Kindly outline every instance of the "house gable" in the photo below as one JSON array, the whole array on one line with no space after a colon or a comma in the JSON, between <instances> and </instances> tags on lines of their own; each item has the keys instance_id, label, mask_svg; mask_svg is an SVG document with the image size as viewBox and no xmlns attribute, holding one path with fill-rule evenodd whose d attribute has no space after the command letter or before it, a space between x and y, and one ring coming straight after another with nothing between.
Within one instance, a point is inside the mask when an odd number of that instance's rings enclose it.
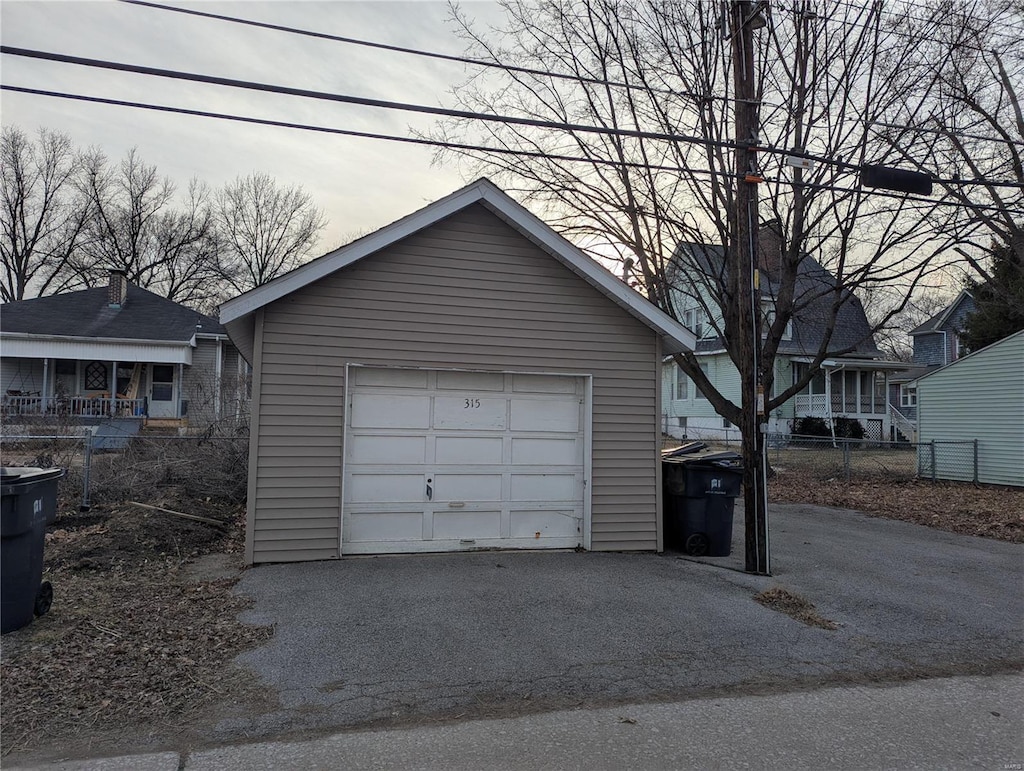
<instances>
[{"instance_id":1,"label":"house gable","mask_svg":"<svg viewBox=\"0 0 1024 771\"><path fill-rule=\"evenodd\" d=\"M690 332L598 264L486 179L481 179L448 196L369 235L307 264L267 284L226 302L221 308L221 320L243 355L251 355L253 345L252 316L259 309L333 273L380 251L468 207L479 203L559 262L636 318L660 334L665 352L672 353L692 350L697 341Z\"/></svg>"}]
</instances>

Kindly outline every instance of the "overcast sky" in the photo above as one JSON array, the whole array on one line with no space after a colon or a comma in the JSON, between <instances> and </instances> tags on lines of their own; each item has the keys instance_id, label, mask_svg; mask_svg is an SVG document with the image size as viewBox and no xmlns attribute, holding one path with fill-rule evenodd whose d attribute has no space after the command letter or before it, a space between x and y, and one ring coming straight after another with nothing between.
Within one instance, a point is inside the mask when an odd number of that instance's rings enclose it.
<instances>
[{"instance_id":1,"label":"overcast sky","mask_svg":"<svg viewBox=\"0 0 1024 771\"><path fill-rule=\"evenodd\" d=\"M386 224L464 185L456 169L431 166L432 149L401 144L80 102L0 91L0 114L4 125L16 125L32 134L39 126L64 132L80 147L100 146L112 159L121 159L131 147L182 187L194 176L216 187L241 175L264 171L282 184L301 184L324 210L330 222L316 251L322 252ZM0 5L0 33L3 45L322 91L425 104L447 104L447 90L468 73L459 65L108 1L60 2L5 0ZM0 73L4 84L388 134L408 135L410 126L429 129L434 119L410 114L197 84L3 55ZM167 4L339 35L459 55L464 50L449 21L446 2L314 2L310 1L178 3L166 0ZM481 23L499 23L501 16L493 2L464 2L462 8Z\"/></svg>"}]
</instances>

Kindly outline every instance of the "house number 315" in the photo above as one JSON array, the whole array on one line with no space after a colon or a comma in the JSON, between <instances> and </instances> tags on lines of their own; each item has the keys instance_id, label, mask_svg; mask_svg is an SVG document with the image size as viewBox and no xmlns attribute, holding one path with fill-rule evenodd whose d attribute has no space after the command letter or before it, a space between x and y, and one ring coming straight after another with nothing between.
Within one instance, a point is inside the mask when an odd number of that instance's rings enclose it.
<instances>
[{"instance_id":1,"label":"house number 315","mask_svg":"<svg viewBox=\"0 0 1024 771\"><path fill-rule=\"evenodd\" d=\"M481 407L481 403L479 398L466 398L465 401L464 409L477 409Z\"/></svg>"}]
</instances>

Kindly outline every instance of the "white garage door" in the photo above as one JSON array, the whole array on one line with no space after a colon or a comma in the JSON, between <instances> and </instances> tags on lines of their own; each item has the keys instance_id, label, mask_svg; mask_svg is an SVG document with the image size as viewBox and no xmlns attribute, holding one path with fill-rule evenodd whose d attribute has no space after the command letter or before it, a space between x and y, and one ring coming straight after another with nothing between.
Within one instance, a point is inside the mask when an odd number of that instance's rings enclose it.
<instances>
[{"instance_id":1,"label":"white garage door","mask_svg":"<svg viewBox=\"0 0 1024 771\"><path fill-rule=\"evenodd\" d=\"M352 367L349 371L342 534L342 553L353 554L464 550L486 548L571 548L584 545L584 379L578 377L470 372L388 369Z\"/></svg>"}]
</instances>

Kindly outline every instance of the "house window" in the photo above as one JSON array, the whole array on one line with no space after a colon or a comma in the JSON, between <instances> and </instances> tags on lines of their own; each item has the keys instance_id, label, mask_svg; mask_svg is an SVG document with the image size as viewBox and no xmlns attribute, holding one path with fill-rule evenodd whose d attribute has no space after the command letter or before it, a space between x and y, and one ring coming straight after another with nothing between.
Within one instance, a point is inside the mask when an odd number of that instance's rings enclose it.
<instances>
[{"instance_id":1,"label":"house window","mask_svg":"<svg viewBox=\"0 0 1024 771\"><path fill-rule=\"evenodd\" d=\"M966 355L968 352L960 336L958 335L954 335L954 348L955 352L954 359L959 359Z\"/></svg>"},{"instance_id":2,"label":"house window","mask_svg":"<svg viewBox=\"0 0 1024 771\"><path fill-rule=\"evenodd\" d=\"M86 365L83 375L84 390L93 391L100 391L107 390L108 386L108 369L106 364L102 362L94 361Z\"/></svg>"},{"instance_id":3,"label":"house window","mask_svg":"<svg viewBox=\"0 0 1024 771\"><path fill-rule=\"evenodd\" d=\"M685 326L689 328L695 335L698 339L703 338L705 330L704 327L704 314L702 310L698 308L692 308L685 311L683 320Z\"/></svg>"},{"instance_id":4,"label":"house window","mask_svg":"<svg viewBox=\"0 0 1024 771\"><path fill-rule=\"evenodd\" d=\"M701 363L699 366L704 375L710 380L709 367L707 363ZM707 396L703 394L700 388L695 388L695 398L700 399L706 400Z\"/></svg>"},{"instance_id":5,"label":"house window","mask_svg":"<svg viewBox=\"0 0 1024 771\"><path fill-rule=\"evenodd\" d=\"M900 389L901 399L901 406L906 407L913 407L917 405L917 390L916 386L906 385L901 385Z\"/></svg>"},{"instance_id":6,"label":"house window","mask_svg":"<svg viewBox=\"0 0 1024 771\"><path fill-rule=\"evenodd\" d=\"M766 337L771 326L775 321L776 315L774 303L768 300L762 300L762 310L764 321L764 325L762 333ZM787 323L782 335L782 339L787 340L792 339L792 318Z\"/></svg>"},{"instance_id":7,"label":"house window","mask_svg":"<svg viewBox=\"0 0 1024 771\"><path fill-rule=\"evenodd\" d=\"M57 359L55 363L55 373L59 376L75 376L77 372L76 360L61 359Z\"/></svg>"},{"instance_id":8,"label":"house window","mask_svg":"<svg viewBox=\"0 0 1024 771\"><path fill-rule=\"evenodd\" d=\"M676 377L674 398L677 400L684 400L688 398L688 380L683 368L677 365L675 373Z\"/></svg>"}]
</instances>

